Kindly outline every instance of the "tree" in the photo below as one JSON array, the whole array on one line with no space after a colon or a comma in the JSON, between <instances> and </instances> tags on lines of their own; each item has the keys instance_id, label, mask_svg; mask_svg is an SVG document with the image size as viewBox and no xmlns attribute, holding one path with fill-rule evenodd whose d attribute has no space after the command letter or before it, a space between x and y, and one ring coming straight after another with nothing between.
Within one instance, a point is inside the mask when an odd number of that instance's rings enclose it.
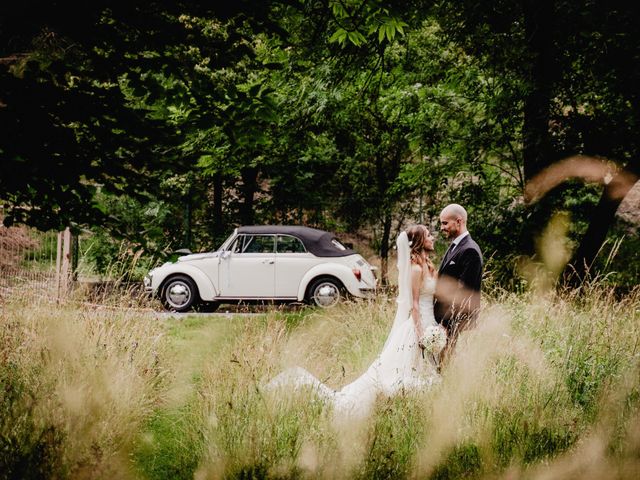
<instances>
[{"instance_id":1,"label":"tree","mask_svg":"<svg viewBox=\"0 0 640 480\"><path fill-rule=\"evenodd\" d=\"M33 224L44 229L64 226L72 222L80 224L104 223L109 216L92 200L98 186L105 192L138 196L157 191L160 182L154 172L187 172L190 159L182 156L178 147L183 141L182 133L174 130L175 123L167 120L181 115L188 95L178 78L184 71L185 62L184 47L196 40L181 18L200 15L225 20L242 16L248 24L264 24L268 1L257 7L246 2L237 2L232 6L206 6L196 2L129 2L125 5L99 1L79 7L75 1L41 5L28 2L3 6L0 81L2 88L0 107L2 171L0 186L9 211L4 223L19 221ZM238 43L238 34L233 31L229 38L215 44L210 48L224 60L228 44ZM159 95L165 95L164 112L157 103ZM229 55L228 62L236 61L237 56Z\"/></svg>"},{"instance_id":2,"label":"tree","mask_svg":"<svg viewBox=\"0 0 640 480\"><path fill-rule=\"evenodd\" d=\"M514 139L521 141L525 183L529 182L548 166L567 156L581 154L606 158L615 161L620 169L632 173L637 171L637 100L634 85L638 79L637 29L633 27L638 18L637 8L619 10L615 5L592 1L577 5L571 2L525 2L499 1L480 5L475 2L440 3L437 11L438 19L449 36L502 75L520 78L519 88L511 92L511 102L516 107L511 118L516 122L521 114L522 136ZM622 198L611 198L609 187L603 187L601 199L594 211L572 262L581 279L600 248ZM561 194L562 190L555 189L552 194Z\"/></svg>"}]
</instances>

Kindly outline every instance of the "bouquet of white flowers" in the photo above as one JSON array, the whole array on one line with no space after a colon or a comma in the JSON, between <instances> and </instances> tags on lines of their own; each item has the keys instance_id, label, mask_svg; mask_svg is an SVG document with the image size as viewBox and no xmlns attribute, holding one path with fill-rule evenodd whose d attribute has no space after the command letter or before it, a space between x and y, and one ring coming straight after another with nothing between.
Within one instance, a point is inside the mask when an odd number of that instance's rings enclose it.
<instances>
[{"instance_id":1,"label":"bouquet of white flowers","mask_svg":"<svg viewBox=\"0 0 640 480\"><path fill-rule=\"evenodd\" d=\"M424 353L429 353L433 355L437 355L446 347L447 337L446 330L440 325L431 325L426 328L423 335L419 340L419 345L423 350Z\"/></svg>"}]
</instances>

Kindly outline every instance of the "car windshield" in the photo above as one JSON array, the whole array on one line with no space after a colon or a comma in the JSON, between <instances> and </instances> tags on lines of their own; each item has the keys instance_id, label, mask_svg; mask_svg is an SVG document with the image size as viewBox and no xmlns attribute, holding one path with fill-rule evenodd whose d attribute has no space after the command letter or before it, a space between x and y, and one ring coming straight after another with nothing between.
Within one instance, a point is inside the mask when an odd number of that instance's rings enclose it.
<instances>
[{"instance_id":1,"label":"car windshield","mask_svg":"<svg viewBox=\"0 0 640 480\"><path fill-rule=\"evenodd\" d=\"M237 228L220 246L216 251L219 251L217 252L228 250L232 241L235 237L237 232Z\"/></svg>"}]
</instances>

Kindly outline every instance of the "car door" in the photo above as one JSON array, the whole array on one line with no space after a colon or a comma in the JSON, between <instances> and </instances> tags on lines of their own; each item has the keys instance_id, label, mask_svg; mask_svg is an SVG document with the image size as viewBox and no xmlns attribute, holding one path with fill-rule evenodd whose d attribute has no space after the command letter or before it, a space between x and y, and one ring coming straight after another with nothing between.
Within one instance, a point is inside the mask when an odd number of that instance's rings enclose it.
<instances>
[{"instance_id":1,"label":"car door","mask_svg":"<svg viewBox=\"0 0 640 480\"><path fill-rule=\"evenodd\" d=\"M223 254L219 271L220 285L220 296L230 298L273 298L275 293L275 235L258 235L240 234L235 240L228 251Z\"/></svg>"},{"instance_id":2,"label":"car door","mask_svg":"<svg viewBox=\"0 0 640 480\"><path fill-rule=\"evenodd\" d=\"M299 239L290 235L278 235L276 238L276 269L275 296L279 298L297 298L298 289L301 281L306 272L318 263L319 259L311 253L307 252L302 243Z\"/></svg>"}]
</instances>

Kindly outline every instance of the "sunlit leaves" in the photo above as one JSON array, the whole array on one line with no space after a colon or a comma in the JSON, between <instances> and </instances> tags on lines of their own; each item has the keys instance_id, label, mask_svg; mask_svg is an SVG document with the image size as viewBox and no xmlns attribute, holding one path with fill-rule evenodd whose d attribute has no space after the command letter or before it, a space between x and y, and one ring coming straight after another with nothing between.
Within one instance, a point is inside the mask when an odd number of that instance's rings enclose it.
<instances>
[{"instance_id":1,"label":"sunlit leaves","mask_svg":"<svg viewBox=\"0 0 640 480\"><path fill-rule=\"evenodd\" d=\"M375 0L353 1L335 0L330 2L332 12L337 27L329 39L329 43L337 43L344 48L348 43L358 47L377 37L378 43L391 42L399 35L404 35L404 28L409 26L397 16L393 15L388 8L380 8Z\"/></svg>"}]
</instances>

